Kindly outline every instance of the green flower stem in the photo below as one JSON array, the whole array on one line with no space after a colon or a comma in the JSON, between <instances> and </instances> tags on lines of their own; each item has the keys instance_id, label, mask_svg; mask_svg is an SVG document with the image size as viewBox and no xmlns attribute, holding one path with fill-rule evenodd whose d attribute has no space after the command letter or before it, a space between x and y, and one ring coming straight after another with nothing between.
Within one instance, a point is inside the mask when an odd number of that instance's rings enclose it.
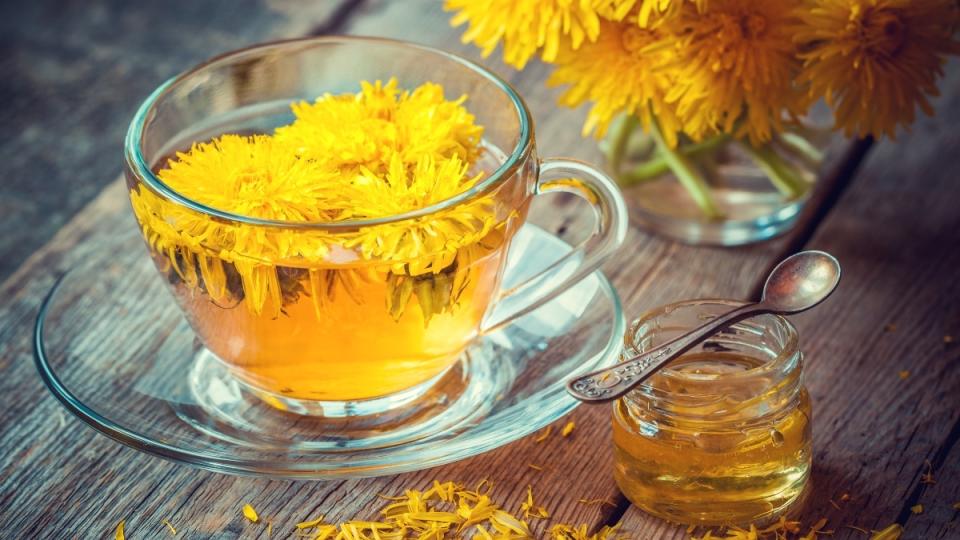
<instances>
[{"instance_id":1,"label":"green flower stem","mask_svg":"<svg viewBox=\"0 0 960 540\"><path fill-rule=\"evenodd\" d=\"M824 157L822 151L817 148L806 138L800 134L788 132L785 132L776 137L780 142L807 162L815 167L820 165Z\"/></svg>"},{"instance_id":2,"label":"green flower stem","mask_svg":"<svg viewBox=\"0 0 960 540\"><path fill-rule=\"evenodd\" d=\"M717 219L723 216L712 199L709 187L703 177L686 155L670 147L665 140L658 123L654 121L651 131L652 136L658 148L659 154L663 156L666 163L694 200L705 216L711 219Z\"/></svg>"},{"instance_id":3,"label":"green flower stem","mask_svg":"<svg viewBox=\"0 0 960 540\"><path fill-rule=\"evenodd\" d=\"M742 147L753 159L757 166L761 168L776 188L785 196L791 199L796 198L803 194L807 188L807 184L793 166L782 158L769 144L758 148L754 146L748 141L739 141Z\"/></svg>"},{"instance_id":4,"label":"green flower stem","mask_svg":"<svg viewBox=\"0 0 960 540\"><path fill-rule=\"evenodd\" d=\"M670 167L665 156L658 152L652 157L630 171L619 175L619 179L622 185L633 185L654 179L670 171ZM676 151L688 157L695 157L710 152L730 138L725 134L721 134L697 143L681 146Z\"/></svg>"},{"instance_id":5,"label":"green flower stem","mask_svg":"<svg viewBox=\"0 0 960 540\"><path fill-rule=\"evenodd\" d=\"M613 171L618 175L621 168L624 155L631 136L639 124L637 118L633 115L625 115L621 120L617 126L610 146L607 153L607 158Z\"/></svg>"}]
</instances>

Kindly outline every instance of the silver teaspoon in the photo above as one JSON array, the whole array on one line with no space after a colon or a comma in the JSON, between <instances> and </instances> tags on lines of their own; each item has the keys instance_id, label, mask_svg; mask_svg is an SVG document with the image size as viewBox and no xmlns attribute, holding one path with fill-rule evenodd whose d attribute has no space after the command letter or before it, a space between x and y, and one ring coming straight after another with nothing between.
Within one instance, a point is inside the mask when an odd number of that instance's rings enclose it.
<instances>
[{"instance_id":1,"label":"silver teaspoon","mask_svg":"<svg viewBox=\"0 0 960 540\"><path fill-rule=\"evenodd\" d=\"M726 327L752 316L766 313L784 315L795 314L812 308L828 297L835 289L840 280L841 269L837 260L829 254L821 251L803 251L795 254L780 262L771 272L766 280L760 302L744 305L715 318L697 328L658 347L610 367L583 375L567 382L567 391L579 400L590 403L610 401L623 395L665 366L672 360Z\"/></svg>"}]
</instances>

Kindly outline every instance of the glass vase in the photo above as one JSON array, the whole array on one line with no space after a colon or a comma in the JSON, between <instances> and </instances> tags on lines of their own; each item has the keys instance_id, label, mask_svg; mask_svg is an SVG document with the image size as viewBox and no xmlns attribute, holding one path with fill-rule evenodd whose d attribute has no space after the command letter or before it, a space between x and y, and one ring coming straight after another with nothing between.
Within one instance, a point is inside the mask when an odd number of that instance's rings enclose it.
<instances>
[{"instance_id":1,"label":"glass vase","mask_svg":"<svg viewBox=\"0 0 960 540\"><path fill-rule=\"evenodd\" d=\"M631 203L631 212L648 231L688 244L732 246L754 243L780 235L793 227L812 191L824 158L824 151L831 138L829 130L805 124L791 126L788 130L774 135L773 140L761 146L723 134L695 142L682 136L675 147L668 146L654 126L651 132L642 129L634 117L621 117L615 121L601 147L607 157L607 167L623 188Z\"/></svg>"}]
</instances>

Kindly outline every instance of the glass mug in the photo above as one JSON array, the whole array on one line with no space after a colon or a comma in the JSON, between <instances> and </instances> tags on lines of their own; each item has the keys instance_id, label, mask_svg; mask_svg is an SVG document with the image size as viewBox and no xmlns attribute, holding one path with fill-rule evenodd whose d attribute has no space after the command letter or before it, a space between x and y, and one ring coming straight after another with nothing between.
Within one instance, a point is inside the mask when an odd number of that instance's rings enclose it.
<instances>
[{"instance_id":1,"label":"glass mug","mask_svg":"<svg viewBox=\"0 0 960 540\"><path fill-rule=\"evenodd\" d=\"M452 366L477 335L491 331L536 308L594 271L622 243L626 229L625 206L614 183L598 170L577 160L537 159L531 115L518 94L499 77L466 60L427 47L383 39L347 37L323 37L259 45L215 58L163 84L142 104L129 129L125 145L125 173L134 212L154 260L203 346L229 367L231 374L261 395L284 400L337 403L377 399L425 389ZM232 214L189 199L164 184L155 174L176 152L224 133L266 133L293 120L289 104L323 95L358 91L360 82L395 79L401 89L412 89L428 81L442 85L448 100L467 95L465 105L484 129L483 156L473 170L486 176L469 190L430 206L385 218L315 223L276 221ZM517 287L499 290L511 239L524 223L532 197L553 189L581 195L596 210L597 230L568 254ZM432 231L439 230L457 242L430 242Z\"/></svg>"}]
</instances>

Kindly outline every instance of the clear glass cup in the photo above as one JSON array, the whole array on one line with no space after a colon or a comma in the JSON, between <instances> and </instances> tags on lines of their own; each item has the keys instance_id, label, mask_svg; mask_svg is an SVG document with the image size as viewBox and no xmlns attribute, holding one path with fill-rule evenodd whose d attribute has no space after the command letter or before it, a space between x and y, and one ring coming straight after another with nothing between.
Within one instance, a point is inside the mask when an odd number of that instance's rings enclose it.
<instances>
[{"instance_id":1,"label":"clear glass cup","mask_svg":"<svg viewBox=\"0 0 960 540\"><path fill-rule=\"evenodd\" d=\"M456 362L474 339L539 306L591 273L623 242L627 215L616 185L595 167L569 159L538 159L531 116L519 95L503 80L473 63L431 48L390 40L349 37L323 37L265 44L219 56L163 84L142 105L131 124L125 144L125 171L133 208L153 258L204 347L198 354L215 357L261 398L285 410L343 416L409 403L424 392ZM448 100L467 95L466 106L484 129L483 156L475 168L486 177L471 189L431 206L385 218L319 223L273 221L228 213L189 199L164 184L155 173L175 153L224 133L266 133L293 120L289 104L331 93L357 92L360 82L393 79L406 90L430 81L443 86ZM512 238L524 223L532 197L556 189L582 196L597 213L595 233L551 267L510 290L501 290L500 282ZM482 222L464 226L464 241L455 248L426 243L415 252L380 248L395 238L429 238L430 230L459 227L465 220Z\"/></svg>"},{"instance_id":2,"label":"clear glass cup","mask_svg":"<svg viewBox=\"0 0 960 540\"><path fill-rule=\"evenodd\" d=\"M811 409L809 397L803 383L803 361L796 329L782 316L762 315L736 324L685 354L615 403L613 412L614 476L622 491L635 505L654 515L677 523L701 525L730 525L763 524L777 519L804 497L811 464ZM740 304L718 300L681 302L656 309L638 319L627 333L624 355L635 355L661 345Z\"/></svg>"}]
</instances>

